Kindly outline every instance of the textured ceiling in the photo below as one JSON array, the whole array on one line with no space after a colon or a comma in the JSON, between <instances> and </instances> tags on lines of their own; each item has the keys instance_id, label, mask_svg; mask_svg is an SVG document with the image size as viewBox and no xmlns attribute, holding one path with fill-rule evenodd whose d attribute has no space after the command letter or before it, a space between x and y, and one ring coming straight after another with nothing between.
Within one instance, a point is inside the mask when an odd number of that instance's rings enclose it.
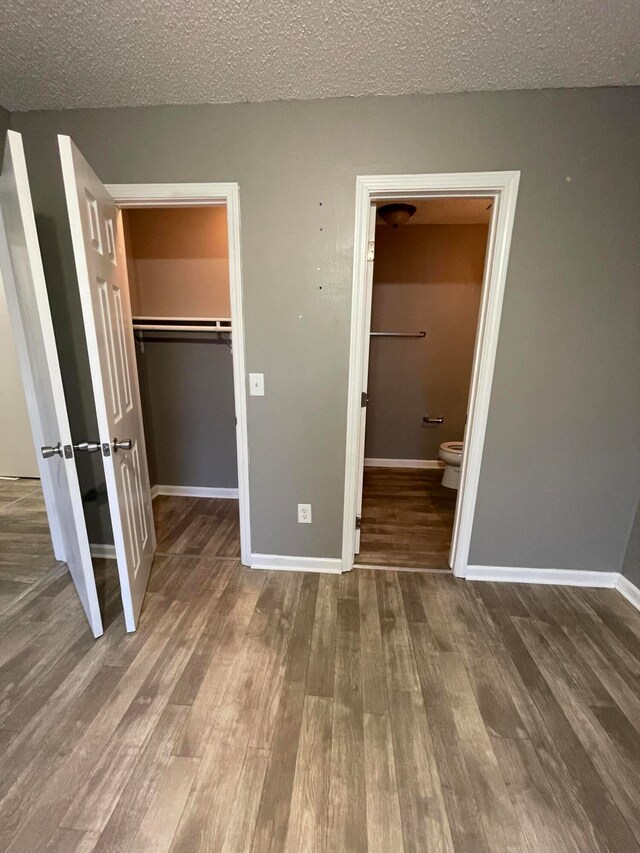
<instances>
[{"instance_id":1,"label":"textured ceiling","mask_svg":"<svg viewBox=\"0 0 640 853\"><path fill-rule=\"evenodd\" d=\"M532 88L640 84L640 10L638 0L278 0L20 0L11 0L0 8L0 104L11 110L156 104L204 103Z\"/></svg>"}]
</instances>

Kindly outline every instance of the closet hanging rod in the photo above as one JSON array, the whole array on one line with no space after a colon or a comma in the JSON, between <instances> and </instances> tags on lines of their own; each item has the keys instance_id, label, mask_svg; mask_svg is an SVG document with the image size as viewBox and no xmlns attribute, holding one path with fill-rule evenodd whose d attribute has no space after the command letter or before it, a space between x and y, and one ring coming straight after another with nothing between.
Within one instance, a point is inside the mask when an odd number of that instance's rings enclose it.
<instances>
[{"instance_id":1,"label":"closet hanging rod","mask_svg":"<svg viewBox=\"0 0 640 853\"><path fill-rule=\"evenodd\" d=\"M426 331L420 331L415 333L395 332L371 331L370 334L371 336L382 337L391 337L414 338L426 338Z\"/></svg>"},{"instance_id":2,"label":"closet hanging rod","mask_svg":"<svg viewBox=\"0 0 640 853\"><path fill-rule=\"evenodd\" d=\"M164 324L140 324L133 322L133 329L137 331L195 331L206 332L225 333L230 334L233 329L229 326L220 326L208 324L194 325L190 325L172 324L168 323Z\"/></svg>"}]
</instances>

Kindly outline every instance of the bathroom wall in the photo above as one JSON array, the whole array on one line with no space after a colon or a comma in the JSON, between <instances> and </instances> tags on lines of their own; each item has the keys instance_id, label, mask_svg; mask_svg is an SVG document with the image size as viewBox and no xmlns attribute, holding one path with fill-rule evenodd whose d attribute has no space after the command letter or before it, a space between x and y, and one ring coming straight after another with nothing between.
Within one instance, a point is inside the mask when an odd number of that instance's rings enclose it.
<instances>
[{"instance_id":1,"label":"bathroom wall","mask_svg":"<svg viewBox=\"0 0 640 853\"><path fill-rule=\"evenodd\" d=\"M387 225L377 225L371 330L394 331L427 331L425 339L371 337L368 390L370 401L368 405L365 458L437 460L440 443L463 438L480 300L488 226L483 224L455 225L409 225L394 230ZM426 425L421 421L424 415L445 417L443 425Z\"/></svg>"},{"instance_id":2,"label":"bathroom wall","mask_svg":"<svg viewBox=\"0 0 640 853\"><path fill-rule=\"evenodd\" d=\"M194 487L238 488L232 353L226 341L215 335L200 333L144 332L144 348L136 349L151 484ZM124 228L133 315L144 316L207 317L228 318L230 314L227 219L225 207L208 208L132 209L124 211Z\"/></svg>"}]
</instances>

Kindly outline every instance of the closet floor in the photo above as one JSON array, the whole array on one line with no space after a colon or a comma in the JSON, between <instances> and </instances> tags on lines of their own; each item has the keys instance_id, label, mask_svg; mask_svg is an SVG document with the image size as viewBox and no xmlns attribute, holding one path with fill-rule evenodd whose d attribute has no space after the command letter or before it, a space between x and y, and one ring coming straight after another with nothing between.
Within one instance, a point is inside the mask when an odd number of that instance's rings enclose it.
<instances>
[{"instance_id":1,"label":"closet floor","mask_svg":"<svg viewBox=\"0 0 640 853\"><path fill-rule=\"evenodd\" d=\"M442 470L364 467L364 480L360 549L355 562L360 565L429 570L449 570L449 554L455 509L458 491L441 486Z\"/></svg>"},{"instance_id":2,"label":"closet floor","mask_svg":"<svg viewBox=\"0 0 640 853\"><path fill-rule=\"evenodd\" d=\"M157 553L188 556L199 556L215 558L225 557L240 558L239 504L237 500L227 499L199 498L161 495L154 498L153 505L157 543Z\"/></svg>"}]
</instances>

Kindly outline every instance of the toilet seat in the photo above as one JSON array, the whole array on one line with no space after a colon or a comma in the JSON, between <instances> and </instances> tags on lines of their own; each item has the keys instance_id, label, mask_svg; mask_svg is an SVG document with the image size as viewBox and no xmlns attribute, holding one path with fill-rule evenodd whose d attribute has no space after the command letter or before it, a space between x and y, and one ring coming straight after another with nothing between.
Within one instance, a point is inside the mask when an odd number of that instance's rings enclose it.
<instances>
[{"instance_id":1,"label":"toilet seat","mask_svg":"<svg viewBox=\"0 0 640 853\"><path fill-rule=\"evenodd\" d=\"M440 449L448 452L457 454L462 455L463 446L463 442L451 441L453 442L445 442L440 445Z\"/></svg>"}]
</instances>

